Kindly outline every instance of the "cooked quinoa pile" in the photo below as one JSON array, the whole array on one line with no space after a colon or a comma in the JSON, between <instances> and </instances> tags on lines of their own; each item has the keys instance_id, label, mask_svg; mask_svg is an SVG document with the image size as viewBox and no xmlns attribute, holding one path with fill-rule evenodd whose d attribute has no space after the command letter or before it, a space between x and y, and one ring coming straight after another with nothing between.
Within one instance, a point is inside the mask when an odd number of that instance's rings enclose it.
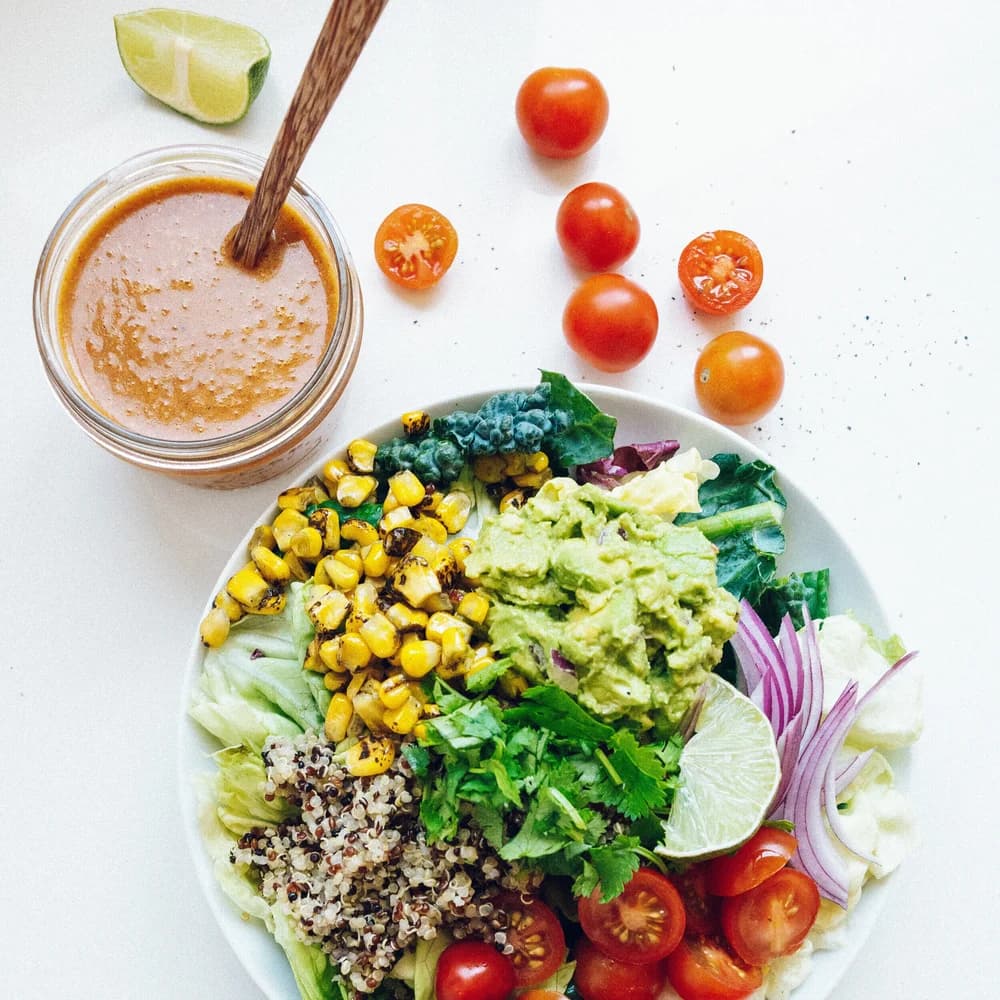
<instances>
[{"instance_id":1,"label":"cooked quinoa pile","mask_svg":"<svg viewBox=\"0 0 1000 1000\"><path fill-rule=\"evenodd\" d=\"M229 856L233 863L259 872L262 896L290 916L301 941L322 946L332 964L359 994L374 992L406 948L446 927L455 937L478 936L510 951L505 935L506 916L485 899L504 888L525 889L525 875L497 857L478 833L464 826L449 844L428 844L419 817L419 798L414 793L412 773L404 757L399 756L387 772L373 777L354 778L333 760L335 747L309 732L298 739L273 739L262 752L267 775L266 798L283 797L301 810L301 818L274 827L258 828L242 836Z\"/></svg>"}]
</instances>

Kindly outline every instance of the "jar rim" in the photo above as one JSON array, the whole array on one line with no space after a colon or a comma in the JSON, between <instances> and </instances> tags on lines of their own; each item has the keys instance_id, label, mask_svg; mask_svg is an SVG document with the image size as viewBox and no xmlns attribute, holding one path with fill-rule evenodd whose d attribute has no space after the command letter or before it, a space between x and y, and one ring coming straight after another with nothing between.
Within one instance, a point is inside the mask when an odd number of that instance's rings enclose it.
<instances>
[{"instance_id":1,"label":"jar rim","mask_svg":"<svg viewBox=\"0 0 1000 1000\"><path fill-rule=\"evenodd\" d=\"M337 223L315 191L297 177L293 182L288 200L323 239L334 266L338 288L337 315L330 338L311 375L288 399L266 417L240 430L196 440L175 440L151 436L129 429L101 412L87 397L68 367L57 322L52 322L53 297L57 298L64 276L65 262L116 199L173 176L208 177L228 176L257 183L266 162L262 156L238 148L211 144L185 144L156 147L124 160L89 183L62 212L44 243L36 270L33 291L33 312L36 340L47 377L61 402L92 437L115 454L140 463L194 471L247 464L263 457L302 436L318 409L322 417L343 392L360 350L360 292L351 258Z\"/></svg>"}]
</instances>

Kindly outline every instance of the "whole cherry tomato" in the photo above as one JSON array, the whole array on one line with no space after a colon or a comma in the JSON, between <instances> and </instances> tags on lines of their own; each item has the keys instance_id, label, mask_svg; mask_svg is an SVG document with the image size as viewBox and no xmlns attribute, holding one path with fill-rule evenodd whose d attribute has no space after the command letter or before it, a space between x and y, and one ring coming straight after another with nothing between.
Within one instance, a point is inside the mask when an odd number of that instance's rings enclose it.
<instances>
[{"instance_id":1,"label":"whole cherry tomato","mask_svg":"<svg viewBox=\"0 0 1000 1000\"><path fill-rule=\"evenodd\" d=\"M435 993L438 1000L508 1000L515 987L515 975L512 961L491 945L483 941L467 939L451 943L443 951L438 961L435 980Z\"/></svg>"},{"instance_id":2,"label":"whole cherry tomato","mask_svg":"<svg viewBox=\"0 0 1000 1000\"><path fill-rule=\"evenodd\" d=\"M584 281L570 297L563 314L563 330L568 343L585 360L603 371L618 372L634 367L648 354L655 340L658 327L658 313L654 300L644 289L619 274L597 274Z\"/></svg>"},{"instance_id":3,"label":"whole cherry tomato","mask_svg":"<svg viewBox=\"0 0 1000 1000\"><path fill-rule=\"evenodd\" d=\"M747 424L759 419L772 409L780 397L784 384L784 365L776 349L760 338L742 331L730 331L716 337L705 346L697 360L694 372L694 387L699 404L709 416L721 423L735 425Z\"/></svg>"},{"instance_id":4,"label":"whole cherry tomato","mask_svg":"<svg viewBox=\"0 0 1000 1000\"><path fill-rule=\"evenodd\" d=\"M639 221L631 205L620 191L608 184L597 182L588 182L573 189L564 198L558 211L556 228L560 244L568 259L576 266L588 271L605 271L615 269L631 256L637 245L640 234Z\"/></svg>"},{"instance_id":5,"label":"whole cherry tomato","mask_svg":"<svg viewBox=\"0 0 1000 1000\"><path fill-rule=\"evenodd\" d=\"M585 69L546 67L531 73L519 88L515 106L517 123L524 139L533 150L543 156L562 159L578 156L593 146L602 134L608 118L609 106L606 91L596 76Z\"/></svg>"}]
</instances>

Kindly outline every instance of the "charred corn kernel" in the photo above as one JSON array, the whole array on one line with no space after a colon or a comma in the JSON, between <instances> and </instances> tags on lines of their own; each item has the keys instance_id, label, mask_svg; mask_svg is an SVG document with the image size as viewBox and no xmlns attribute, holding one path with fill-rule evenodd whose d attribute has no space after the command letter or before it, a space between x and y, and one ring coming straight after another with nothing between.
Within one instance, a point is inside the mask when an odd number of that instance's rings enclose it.
<instances>
[{"instance_id":1,"label":"charred corn kernel","mask_svg":"<svg viewBox=\"0 0 1000 1000\"><path fill-rule=\"evenodd\" d=\"M327 586L331 586L329 578L326 572L324 564L325 560L320 560L315 566L313 576L314 584Z\"/></svg>"},{"instance_id":2,"label":"charred corn kernel","mask_svg":"<svg viewBox=\"0 0 1000 1000\"><path fill-rule=\"evenodd\" d=\"M538 472L532 471L528 471L512 478L516 485L523 488L537 490L548 481L553 478L553 473L549 468Z\"/></svg>"},{"instance_id":3,"label":"charred corn kernel","mask_svg":"<svg viewBox=\"0 0 1000 1000\"><path fill-rule=\"evenodd\" d=\"M444 633L449 629L453 628L457 629L467 645L471 640L472 628L469 623L448 612L436 612L430 615L425 631L426 637L440 643L443 642Z\"/></svg>"},{"instance_id":4,"label":"charred corn kernel","mask_svg":"<svg viewBox=\"0 0 1000 1000\"><path fill-rule=\"evenodd\" d=\"M347 541L355 542L362 546L370 545L379 539L379 535L377 529L369 523L359 518L348 517L341 523L341 537Z\"/></svg>"},{"instance_id":5,"label":"charred corn kernel","mask_svg":"<svg viewBox=\"0 0 1000 1000\"><path fill-rule=\"evenodd\" d=\"M412 528L429 537L439 544L444 545L447 541L448 532L444 525L437 518L425 515L421 515L413 521Z\"/></svg>"},{"instance_id":6,"label":"charred corn kernel","mask_svg":"<svg viewBox=\"0 0 1000 1000\"><path fill-rule=\"evenodd\" d=\"M295 533L290 540L289 550L301 559L316 559L321 556L323 549L323 537L317 529L307 525Z\"/></svg>"},{"instance_id":7,"label":"charred corn kernel","mask_svg":"<svg viewBox=\"0 0 1000 1000\"><path fill-rule=\"evenodd\" d=\"M355 508L364 503L372 494L376 488L377 482L373 476L367 475L357 475L348 473L337 482L337 499L344 507Z\"/></svg>"},{"instance_id":8,"label":"charred corn kernel","mask_svg":"<svg viewBox=\"0 0 1000 1000\"><path fill-rule=\"evenodd\" d=\"M405 506L398 506L384 514L379 523L379 531L384 536L388 535L396 529L411 526L414 519L409 507Z\"/></svg>"},{"instance_id":9,"label":"charred corn kernel","mask_svg":"<svg viewBox=\"0 0 1000 1000\"><path fill-rule=\"evenodd\" d=\"M442 657L441 665L447 667L453 667L468 658L471 651L468 638L460 628L454 626L445 629L441 635Z\"/></svg>"},{"instance_id":10,"label":"charred corn kernel","mask_svg":"<svg viewBox=\"0 0 1000 1000\"><path fill-rule=\"evenodd\" d=\"M379 698L384 707L390 709L396 709L402 706L411 696L410 679L404 674L392 674L379 684Z\"/></svg>"},{"instance_id":11,"label":"charred corn kernel","mask_svg":"<svg viewBox=\"0 0 1000 1000\"><path fill-rule=\"evenodd\" d=\"M514 476L519 475L525 472L527 467L527 455L519 452L514 452L504 456L504 472L506 476Z\"/></svg>"},{"instance_id":12,"label":"charred corn kernel","mask_svg":"<svg viewBox=\"0 0 1000 1000\"><path fill-rule=\"evenodd\" d=\"M406 735L412 732L421 716L421 704L410 696L399 708L385 710L383 714L383 722L391 731L401 735Z\"/></svg>"},{"instance_id":13,"label":"charred corn kernel","mask_svg":"<svg viewBox=\"0 0 1000 1000\"><path fill-rule=\"evenodd\" d=\"M364 615L372 615L378 611L378 589L374 584L366 580L357 585L353 594L353 600L355 608Z\"/></svg>"},{"instance_id":14,"label":"charred corn kernel","mask_svg":"<svg viewBox=\"0 0 1000 1000\"><path fill-rule=\"evenodd\" d=\"M290 550L284 552L283 557L289 568L293 579L303 582L308 581L312 575L312 571L308 565L298 556Z\"/></svg>"},{"instance_id":15,"label":"charred corn kernel","mask_svg":"<svg viewBox=\"0 0 1000 1000\"><path fill-rule=\"evenodd\" d=\"M472 499L467 493L459 491L452 491L444 496L435 513L450 535L460 532L466 526L472 507Z\"/></svg>"},{"instance_id":16,"label":"charred corn kernel","mask_svg":"<svg viewBox=\"0 0 1000 1000\"><path fill-rule=\"evenodd\" d=\"M452 680L464 676L468 674L471 661L467 658L460 658L452 664L447 665L443 662L438 665L435 672L437 676L444 680Z\"/></svg>"},{"instance_id":17,"label":"charred corn kernel","mask_svg":"<svg viewBox=\"0 0 1000 1000\"><path fill-rule=\"evenodd\" d=\"M407 470L401 470L392 475L388 481L389 490L401 505L410 506L416 506L422 502L426 494L426 489L414 472Z\"/></svg>"},{"instance_id":18,"label":"charred corn kernel","mask_svg":"<svg viewBox=\"0 0 1000 1000\"><path fill-rule=\"evenodd\" d=\"M276 546L276 542L273 530L270 525L258 525L253 532L247 547L248 554L256 547L261 546L273 550Z\"/></svg>"},{"instance_id":19,"label":"charred corn kernel","mask_svg":"<svg viewBox=\"0 0 1000 1000\"><path fill-rule=\"evenodd\" d=\"M230 629L230 619L226 612L218 607L213 607L206 615L200 625L199 633L202 643L208 647L220 647L228 636Z\"/></svg>"},{"instance_id":20,"label":"charred corn kernel","mask_svg":"<svg viewBox=\"0 0 1000 1000\"><path fill-rule=\"evenodd\" d=\"M451 540L448 544L449 550L455 558L461 572L465 572L465 564L468 557L472 552L474 547L474 543L472 539L463 537Z\"/></svg>"},{"instance_id":21,"label":"charred corn kernel","mask_svg":"<svg viewBox=\"0 0 1000 1000\"><path fill-rule=\"evenodd\" d=\"M319 507L308 516L309 525L320 533L324 551L335 551L339 548L341 527L339 517L336 511L325 507Z\"/></svg>"},{"instance_id":22,"label":"charred corn kernel","mask_svg":"<svg viewBox=\"0 0 1000 1000\"><path fill-rule=\"evenodd\" d=\"M308 594L309 599L316 599L333 591L334 588L328 584L325 584L319 581L314 580L311 585Z\"/></svg>"},{"instance_id":23,"label":"charred corn kernel","mask_svg":"<svg viewBox=\"0 0 1000 1000\"><path fill-rule=\"evenodd\" d=\"M425 559L411 554L402 560L392 575L391 582L393 589L413 607L418 608L430 597L441 592L442 588L438 578Z\"/></svg>"},{"instance_id":24,"label":"charred corn kernel","mask_svg":"<svg viewBox=\"0 0 1000 1000\"><path fill-rule=\"evenodd\" d=\"M323 682L326 689L332 691L341 691L346 687L349 681L349 675L344 672L336 671L332 669L323 674Z\"/></svg>"},{"instance_id":25,"label":"charred corn kernel","mask_svg":"<svg viewBox=\"0 0 1000 1000\"><path fill-rule=\"evenodd\" d=\"M441 546L427 535L415 531L412 536L413 540L412 547L408 550L411 555L425 559L429 562L439 550ZM405 531L407 531L411 529L399 529Z\"/></svg>"},{"instance_id":26,"label":"charred corn kernel","mask_svg":"<svg viewBox=\"0 0 1000 1000\"><path fill-rule=\"evenodd\" d=\"M372 658L372 650L358 632L348 631L341 636L338 651L338 657L341 668L354 673L367 667Z\"/></svg>"},{"instance_id":27,"label":"charred corn kernel","mask_svg":"<svg viewBox=\"0 0 1000 1000\"><path fill-rule=\"evenodd\" d=\"M434 594L424 600L421 609L430 614L437 612L450 612L454 610L453 603L447 593L443 592Z\"/></svg>"},{"instance_id":28,"label":"charred corn kernel","mask_svg":"<svg viewBox=\"0 0 1000 1000\"><path fill-rule=\"evenodd\" d=\"M473 591L465 594L460 600L456 609L457 613L467 620L476 624L481 624L485 621L490 606L488 598L480 592Z\"/></svg>"},{"instance_id":29,"label":"charred corn kernel","mask_svg":"<svg viewBox=\"0 0 1000 1000\"><path fill-rule=\"evenodd\" d=\"M324 464L321 474L324 481L328 489L332 492L336 492L336 485L343 476L349 474L351 470L347 463L341 459L331 459Z\"/></svg>"},{"instance_id":30,"label":"charred corn kernel","mask_svg":"<svg viewBox=\"0 0 1000 1000\"><path fill-rule=\"evenodd\" d=\"M335 636L320 643L318 649L318 655L320 660L329 670L342 675L346 677L346 672L340 661L339 653L340 641L340 636Z\"/></svg>"},{"instance_id":31,"label":"charred corn kernel","mask_svg":"<svg viewBox=\"0 0 1000 1000\"><path fill-rule=\"evenodd\" d=\"M457 562L449 550L442 546L428 561L431 568L436 574L443 589L450 588L460 573Z\"/></svg>"},{"instance_id":32,"label":"charred corn kernel","mask_svg":"<svg viewBox=\"0 0 1000 1000\"><path fill-rule=\"evenodd\" d=\"M420 410L408 411L401 416L401 421L404 433L408 436L415 436L424 433L429 429L431 421L430 415L426 411Z\"/></svg>"},{"instance_id":33,"label":"charred corn kernel","mask_svg":"<svg viewBox=\"0 0 1000 1000\"><path fill-rule=\"evenodd\" d=\"M345 694L354 703L355 699L359 697L363 688L366 688L370 683L370 677L368 671L361 670L353 674L345 690Z\"/></svg>"},{"instance_id":34,"label":"charred corn kernel","mask_svg":"<svg viewBox=\"0 0 1000 1000\"><path fill-rule=\"evenodd\" d=\"M283 584L289 582L291 578L291 571L287 563L283 558L264 546L256 546L250 553L253 562L262 577L272 583Z\"/></svg>"},{"instance_id":35,"label":"charred corn kernel","mask_svg":"<svg viewBox=\"0 0 1000 1000\"><path fill-rule=\"evenodd\" d=\"M303 664L303 669L309 670L318 673L324 674L328 672L329 668L322 660L319 654L321 644L318 638L314 637L307 648Z\"/></svg>"},{"instance_id":36,"label":"charred corn kernel","mask_svg":"<svg viewBox=\"0 0 1000 1000\"><path fill-rule=\"evenodd\" d=\"M381 540L377 540L361 550L363 569L366 577L382 577L389 569L391 560Z\"/></svg>"},{"instance_id":37,"label":"charred corn kernel","mask_svg":"<svg viewBox=\"0 0 1000 1000\"><path fill-rule=\"evenodd\" d=\"M475 458L473 464L473 472L476 478L487 484L495 484L501 482L505 475L505 462L503 457L498 455L483 455Z\"/></svg>"},{"instance_id":38,"label":"charred corn kernel","mask_svg":"<svg viewBox=\"0 0 1000 1000\"><path fill-rule=\"evenodd\" d=\"M286 490L277 497L277 506L283 510L288 509L303 512L311 505L327 500L329 497L325 490L316 485L309 485Z\"/></svg>"},{"instance_id":39,"label":"charred corn kernel","mask_svg":"<svg viewBox=\"0 0 1000 1000\"><path fill-rule=\"evenodd\" d=\"M509 698L518 698L528 687L528 681L521 675L508 670L499 678L498 685L501 691Z\"/></svg>"},{"instance_id":40,"label":"charred corn kernel","mask_svg":"<svg viewBox=\"0 0 1000 1000\"><path fill-rule=\"evenodd\" d=\"M428 734L428 728L426 724L421 722L416 724L413 729L413 735L419 740L423 740L427 738Z\"/></svg>"},{"instance_id":41,"label":"charred corn kernel","mask_svg":"<svg viewBox=\"0 0 1000 1000\"><path fill-rule=\"evenodd\" d=\"M396 509L401 505L393 493L389 492L384 499L382 504L383 514L387 514L392 510Z\"/></svg>"},{"instance_id":42,"label":"charred corn kernel","mask_svg":"<svg viewBox=\"0 0 1000 1000\"><path fill-rule=\"evenodd\" d=\"M324 557L318 565L322 567L323 572L329 580L331 585L343 591L349 591L356 587L360 579L360 573L358 569L337 557L342 554L339 552L331 556Z\"/></svg>"},{"instance_id":43,"label":"charred corn kernel","mask_svg":"<svg viewBox=\"0 0 1000 1000\"><path fill-rule=\"evenodd\" d=\"M356 777L367 777L376 775L386 772L393 763L395 756L394 746L391 740L387 739L364 738L349 748L346 753L345 767L350 774Z\"/></svg>"},{"instance_id":44,"label":"charred corn kernel","mask_svg":"<svg viewBox=\"0 0 1000 1000\"><path fill-rule=\"evenodd\" d=\"M394 654L399 647L401 639L399 632L382 612L376 612L359 628L359 633L375 656L384 659Z\"/></svg>"},{"instance_id":45,"label":"charred corn kernel","mask_svg":"<svg viewBox=\"0 0 1000 1000\"><path fill-rule=\"evenodd\" d=\"M517 509L523 507L527 500L526 494L523 489L519 488L510 491L503 496L499 504L499 510L503 512L509 509Z\"/></svg>"},{"instance_id":46,"label":"charred corn kernel","mask_svg":"<svg viewBox=\"0 0 1000 1000\"><path fill-rule=\"evenodd\" d=\"M467 676L478 672L495 663L495 659L491 656L473 658L467 672Z\"/></svg>"},{"instance_id":47,"label":"charred corn kernel","mask_svg":"<svg viewBox=\"0 0 1000 1000\"><path fill-rule=\"evenodd\" d=\"M437 667L441 659L441 646L434 641L413 636L403 643L400 652L400 664L403 671L410 677L418 679L425 676Z\"/></svg>"},{"instance_id":48,"label":"charred corn kernel","mask_svg":"<svg viewBox=\"0 0 1000 1000\"><path fill-rule=\"evenodd\" d=\"M377 450L377 445L366 439L355 439L347 447L347 462L354 472L365 474L370 473L374 470L374 463Z\"/></svg>"},{"instance_id":49,"label":"charred corn kernel","mask_svg":"<svg viewBox=\"0 0 1000 1000\"><path fill-rule=\"evenodd\" d=\"M434 488L433 484L430 484L424 497L418 506L418 510L423 513L434 514L438 508L443 498L443 494Z\"/></svg>"},{"instance_id":50,"label":"charred corn kernel","mask_svg":"<svg viewBox=\"0 0 1000 1000\"><path fill-rule=\"evenodd\" d=\"M331 590L310 601L307 606L307 614L318 632L333 632L341 626L351 607L351 603L346 594L339 590Z\"/></svg>"},{"instance_id":51,"label":"charred corn kernel","mask_svg":"<svg viewBox=\"0 0 1000 1000\"><path fill-rule=\"evenodd\" d=\"M350 632L359 632L361 627L369 618L370 614L360 611L357 607L353 607L344 624L345 629Z\"/></svg>"},{"instance_id":52,"label":"charred corn kernel","mask_svg":"<svg viewBox=\"0 0 1000 1000\"><path fill-rule=\"evenodd\" d=\"M361 574L363 571L363 559L360 550L354 547L339 550L333 557L340 562Z\"/></svg>"},{"instance_id":53,"label":"charred corn kernel","mask_svg":"<svg viewBox=\"0 0 1000 1000\"><path fill-rule=\"evenodd\" d=\"M285 509L280 512L272 523L272 530L277 547L283 552L289 549L291 540L297 532L309 526L309 522L305 515L298 511L291 509Z\"/></svg>"},{"instance_id":54,"label":"charred corn kernel","mask_svg":"<svg viewBox=\"0 0 1000 1000\"><path fill-rule=\"evenodd\" d=\"M277 614L285 607L285 595L279 587L266 581L251 561L229 579L225 591L246 610L259 614Z\"/></svg>"},{"instance_id":55,"label":"charred corn kernel","mask_svg":"<svg viewBox=\"0 0 1000 1000\"><path fill-rule=\"evenodd\" d=\"M331 699L325 717L324 729L327 739L335 743L339 742L344 739L353 716L354 710L350 700L344 693L336 693Z\"/></svg>"},{"instance_id":56,"label":"charred corn kernel","mask_svg":"<svg viewBox=\"0 0 1000 1000\"><path fill-rule=\"evenodd\" d=\"M213 602L215 608L220 609L226 614L229 621L233 623L240 620L245 614L244 610L240 604L230 596L225 590L218 592Z\"/></svg>"},{"instance_id":57,"label":"charred corn kernel","mask_svg":"<svg viewBox=\"0 0 1000 1000\"><path fill-rule=\"evenodd\" d=\"M401 632L411 632L424 629L428 621L428 614L424 611L412 608L401 602L396 602L387 609L385 613L390 622Z\"/></svg>"}]
</instances>

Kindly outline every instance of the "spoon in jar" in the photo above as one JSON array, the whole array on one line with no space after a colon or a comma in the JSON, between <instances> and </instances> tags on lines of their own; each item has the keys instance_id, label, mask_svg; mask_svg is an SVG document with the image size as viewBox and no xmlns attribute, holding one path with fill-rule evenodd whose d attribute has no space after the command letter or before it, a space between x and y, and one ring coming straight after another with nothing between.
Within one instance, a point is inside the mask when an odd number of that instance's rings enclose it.
<instances>
[{"instance_id":1,"label":"spoon in jar","mask_svg":"<svg viewBox=\"0 0 1000 1000\"><path fill-rule=\"evenodd\" d=\"M277 217L304 159L388 0L334 0L323 25L271 150L263 171L243 218L228 241L230 254L238 263L250 268L256 266L270 237Z\"/></svg>"}]
</instances>

